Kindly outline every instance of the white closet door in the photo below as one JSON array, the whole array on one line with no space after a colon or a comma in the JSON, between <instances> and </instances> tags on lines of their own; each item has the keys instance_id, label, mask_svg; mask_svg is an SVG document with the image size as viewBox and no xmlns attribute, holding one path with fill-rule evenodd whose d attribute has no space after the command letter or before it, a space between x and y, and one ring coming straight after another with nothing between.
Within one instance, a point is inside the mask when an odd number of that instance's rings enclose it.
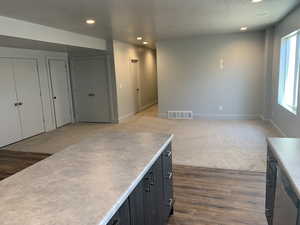
<instances>
[{"instance_id":1,"label":"white closet door","mask_svg":"<svg viewBox=\"0 0 300 225\"><path fill-rule=\"evenodd\" d=\"M0 105L1 103L0 112L0 147L17 141L21 139L21 131L19 118L17 106L14 105L17 103L17 100L15 88L15 83L13 77L13 65L11 59L0 58Z\"/></svg>"},{"instance_id":2,"label":"white closet door","mask_svg":"<svg viewBox=\"0 0 300 225\"><path fill-rule=\"evenodd\" d=\"M70 105L71 107L69 93L68 76L66 66L66 62L63 60L50 59L49 61L49 65L51 77L53 94L53 99L55 112L56 124L57 127L60 127L66 124L71 123L71 114Z\"/></svg>"},{"instance_id":3,"label":"white closet door","mask_svg":"<svg viewBox=\"0 0 300 225\"><path fill-rule=\"evenodd\" d=\"M43 115L41 98L41 94L36 60L32 59L14 59L14 72L18 101L22 104L19 106L20 118L21 122L22 134L23 138L31 137L40 133L44 132Z\"/></svg>"}]
</instances>

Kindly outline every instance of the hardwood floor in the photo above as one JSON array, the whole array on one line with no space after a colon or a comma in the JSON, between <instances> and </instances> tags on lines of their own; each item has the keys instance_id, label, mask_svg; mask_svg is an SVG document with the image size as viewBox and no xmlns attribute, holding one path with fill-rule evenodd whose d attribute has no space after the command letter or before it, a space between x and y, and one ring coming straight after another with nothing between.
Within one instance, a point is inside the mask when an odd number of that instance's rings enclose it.
<instances>
[{"instance_id":1,"label":"hardwood floor","mask_svg":"<svg viewBox=\"0 0 300 225\"><path fill-rule=\"evenodd\" d=\"M50 156L52 154L37 153L23 152L19 152L4 150L0 150L0 181L24 169L38 162L39 161L44 159Z\"/></svg>"},{"instance_id":2,"label":"hardwood floor","mask_svg":"<svg viewBox=\"0 0 300 225\"><path fill-rule=\"evenodd\" d=\"M174 165L174 176L175 206L175 212L169 221L169 225L267 225L264 213L265 185L265 173L216 169L203 168L187 166Z\"/></svg>"}]
</instances>

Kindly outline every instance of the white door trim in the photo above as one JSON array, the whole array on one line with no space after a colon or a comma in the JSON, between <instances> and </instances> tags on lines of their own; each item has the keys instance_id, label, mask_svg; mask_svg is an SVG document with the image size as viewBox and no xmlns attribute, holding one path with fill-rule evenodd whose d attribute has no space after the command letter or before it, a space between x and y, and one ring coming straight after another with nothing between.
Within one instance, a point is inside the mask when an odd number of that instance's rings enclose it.
<instances>
[{"instance_id":1,"label":"white door trim","mask_svg":"<svg viewBox=\"0 0 300 225\"><path fill-rule=\"evenodd\" d=\"M52 115L52 119L55 126L57 128L56 120L55 115L55 108L53 100L53 95L52 78L51 74L50 61L54 60L55 61L64 61L65 65L66 65L67 81L67 88L68 98L70 105L69 111L71 119L71 122L74 123L73 101L72 97L71 86L70 70L69 67L68 60L62 57L46 57L48 78L49 85L49 89L50 93L49 92L50 99L49 99L51 107Z\"/></svg>"}]
</instances>

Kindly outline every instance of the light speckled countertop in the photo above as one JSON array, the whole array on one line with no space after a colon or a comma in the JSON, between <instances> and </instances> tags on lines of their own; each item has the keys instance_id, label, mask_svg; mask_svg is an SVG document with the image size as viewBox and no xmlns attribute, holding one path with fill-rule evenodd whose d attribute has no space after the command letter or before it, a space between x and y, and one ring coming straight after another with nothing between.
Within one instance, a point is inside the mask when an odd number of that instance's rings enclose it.
<instances>
[{"instance_id":1,"label":"light speckled countertop","mask_svg":"<svg viewBox=\"0 0 300 225\"><path fill-rule=\"evenodd\" d=\"M275 158L276 158L279 164L282 168L288 177L294 189L294 190L300 200L300 139L290 138L269 138L268 141Z\"/></svg>"},{"instance_id":2,"label":"light speckled countertop","mask_svg":"<svg viewBox=\"0 0 300 225\"><path fill-rule=\"evenodd\" d=\"M162 152L173 136L164 134L137 133L107 132L89 138L79 144L71 146L64 150L0 182L0 225L103 225L107 223L111 217L118 209Z\"/></svg>"}]
</instances>

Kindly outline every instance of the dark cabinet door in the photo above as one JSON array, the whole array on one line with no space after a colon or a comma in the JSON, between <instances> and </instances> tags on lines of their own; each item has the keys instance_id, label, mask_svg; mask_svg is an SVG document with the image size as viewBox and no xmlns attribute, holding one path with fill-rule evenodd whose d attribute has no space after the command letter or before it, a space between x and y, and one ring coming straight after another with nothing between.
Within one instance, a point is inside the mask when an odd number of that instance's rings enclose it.
<instances>
[{"instance_id":1,"label":"dark cabinet door","mask_svg":"<svg viewBox=\"0 0 300 225\"><path fill-rule=\"evenodd\" d=\"M162 158L162 157L160 157L156 163L156 164L153 170L153 179L151 183L152 187L152 191L154 199L154 207L156 208L157 214L157 220L155 224L159 225L163 225L164 223L163 212L164 202L164 198L163 179Z\"/></svg>"},{"instance_id":2,"label":"dark cabinet door","mask_svg":"<svg viewBox=\"0 0 300 225\"><path fill-rule=\"evenodd\" d=\"M120 208L107 225L162 225L166 224L166 221L169 216L173 201L172 162L171 146L170 144L153 165L125 202Z\"/></svg>"},{"instance_id":3,"label":"dark cabinet door","mask_svg":"<svg viewBox=\"0 0 300 225\"><path fill-rule=\"evenodd\" d=\"M147 225L154 225L155 223L155 218L152 216L154 215L155 217L156 212L154 207L153 196L153 192L151 192L151 179L153 171L152 172L152 168L146 175L143 180L143 191L144 207L144 224Z\"/></svg>"},{"instance_id":4,"label":"dark cabinet door","mask_svg":"<svg viewBox=\"0 0 300 225\"><path fill-rule=\"evenodd\" d=\"M162 158L160 157L153 166L150 170L145 177L143 181L144 193L144 217L145 225L162 225L164 224L163 215L163 208L164 201L163 190L163 186L162 181L163 183L162 174Z\"/></svg>"},{"instance_id":5,"label":"dark cabinet door","mask_svg":"<svg viewBox=\"0 0 300 225\"><path fill-rule=\"evenodd\" d=\"M129 202L130 201L126 200L115 215L114 215L110 221L107 225L131 225L130 216Z\"/></svg>"},{"instance_id":6,"label":"dark cabinet door","mask_svg":"<svg viewBox=\"0 0 300 225\"><path fill-rule=\"evenodd\" d=\"M172 153L171 144L169 144L164 152L162 156L163 160L163 177L164 197L164 216L163 216L165 221L169 219L170 214L172 214L174 200L173 195L173 180L172 161Z\"/></svg>"},{"instance_id":7,"label":"dark cabinet door","mask_svg":"<svg viewBox=\"0 0 300 225\"><path fill-rule=\"evenodd\" d=\"M107 225L120 225L120 219L118 214L116 214L116 216L115 214Z\"/></svg>"},{"instance_id":8,"label":"dark cabinet door","mask_svg":"<svg viewBox=\"0 0 300 225\"><path fill-rule=\"evenodd\" d=\"M268 147L267 165L266 182L266 193L265 210L265 214L269 225L273 225L274 206L275 200L276 189L277 169L277 163L270 149L270 147Z\"/></svg>"},{"instance_id":9,"label":"dark cabinet door","mask_svg":"<svg viewBox=\"0 0 300 225\"><path fill-rule=\"evenodd\" d=\"M132 193L129 198L130 212L131 221L131 225L144 225L144 189L143 184L141 181L139 184Z\"/></svg>"}]
</instances>

